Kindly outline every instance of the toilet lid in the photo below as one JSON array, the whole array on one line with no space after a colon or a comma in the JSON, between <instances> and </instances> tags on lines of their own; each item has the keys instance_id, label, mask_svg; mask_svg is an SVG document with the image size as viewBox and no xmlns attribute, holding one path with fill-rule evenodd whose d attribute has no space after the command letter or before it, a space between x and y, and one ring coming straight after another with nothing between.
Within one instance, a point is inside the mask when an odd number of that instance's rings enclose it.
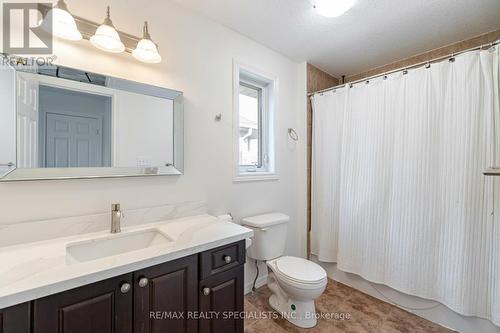
<instances>
[{"instance_id":1,"label":"toilet lid","mask_svg":"<svg viewBox=\"0 0 500 333\"><path fill-rule=\"evenodd\" d=\"M294 280L309 283L317 282L326 278L326 271L322 267L315 263L305 259L301 258L288 256L280 257L276 262L276 266L280 273Z\"/></svg>"}]
</instances>

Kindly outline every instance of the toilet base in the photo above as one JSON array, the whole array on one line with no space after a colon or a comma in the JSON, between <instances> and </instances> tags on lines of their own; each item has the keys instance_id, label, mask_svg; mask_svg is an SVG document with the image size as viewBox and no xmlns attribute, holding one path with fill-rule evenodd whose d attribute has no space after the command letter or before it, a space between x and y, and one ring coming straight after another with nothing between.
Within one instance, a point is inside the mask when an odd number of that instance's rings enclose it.
<instances>
[{"instance_id":1,"label":"toilet base","mask_svg":"<svg viewBox=\"0 0 500 333\"><path fill-rule=\"evenodd\" d=\"M316 326L317 322L314 301L306 301L306 302L294 300L289 298L287 299L277 296L277 294L272 294L269 299L269 303L272 308L283 316L287 320L291 323L299 327L304 328L311 328Z\"/></svg>"},{"instance_id":2,"label":"toilet base","mask_svg":"<svg viewBox=\"0 0 500 333\"><path fill-rule=\"evenodd\" d=\"M276 261L280 258L265 262L270 269L267 280L267 285L272 294L269 300L270 306L292 324L302 328L311 328L317 325L317 315L314 300L321 296L327 286L326 272L324 272L324 279L317 281L313 284L309 283L298 283L283 276L277 275Z\"/></svg>"}]
</instances>

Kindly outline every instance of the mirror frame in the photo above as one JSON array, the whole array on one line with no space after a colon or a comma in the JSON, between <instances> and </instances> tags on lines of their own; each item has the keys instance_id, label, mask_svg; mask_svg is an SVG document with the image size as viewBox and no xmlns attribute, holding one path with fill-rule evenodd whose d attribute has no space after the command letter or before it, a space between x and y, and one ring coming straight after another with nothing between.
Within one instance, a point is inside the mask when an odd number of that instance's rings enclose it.
<instances>
[{"instance_id":1,"label":"mirror frame","mask_svg":"<svg viewBox=\"0 0 500 333\"><path fill-rule=\"evenodd\" d=\"M15 71L15 76L20 72L51 76L63 80L68 80L120 90L156 97L168 99L173 101L173 164L168 164L164 166L142 167L102 167L80 168L38 168L26 169L16 168L16 165L8 166L6 173L0 173L0 182L29 181L75 179L109 178L162 176L175 175L182 175L184 171L184 125L183 102L183 92L106 75L94 73L64 66L54 65L47 65L43 66L29 65L19 57L14 62L10 56L8 60L9 67ZM59 77L60 70L67 71L90 79L87 81ZM16 164L18 159L17 153L18 139L16 134ZM13 82L16 86L14 90L17 96L17 82ZM94 83L90 78L96 79ZM15 111L17 116L17 106Z\"/></svg>"}]
</instances>

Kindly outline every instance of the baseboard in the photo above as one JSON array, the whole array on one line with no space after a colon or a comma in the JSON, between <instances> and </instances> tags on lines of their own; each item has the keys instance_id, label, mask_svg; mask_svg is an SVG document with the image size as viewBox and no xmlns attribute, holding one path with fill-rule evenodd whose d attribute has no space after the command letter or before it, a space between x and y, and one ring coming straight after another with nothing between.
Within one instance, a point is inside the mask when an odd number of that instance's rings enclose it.
<instances>
[{"instance_id":1,"label":"baseboard","mask_svg":"<svg viewBox=\"0 0 500 333\"><path fill-rule=\"evenodd\" d=\"M256 288L258 288L267 284L267 273L266 275L259 277L256 281ZM252 290L253 284L253 280L245 284L244 291L244 293L245 295L251 292Z\"/></svg>"}]
</instances>

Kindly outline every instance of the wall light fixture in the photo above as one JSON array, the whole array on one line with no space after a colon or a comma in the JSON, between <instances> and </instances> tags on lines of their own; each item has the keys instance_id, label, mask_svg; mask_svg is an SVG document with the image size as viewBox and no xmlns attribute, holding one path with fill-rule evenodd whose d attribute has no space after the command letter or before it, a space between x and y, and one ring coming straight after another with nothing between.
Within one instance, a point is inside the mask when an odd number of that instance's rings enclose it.
<instances>
[{"instance_id":1,"label":"wall light fixture","mask_svg":"<svg viewBox=\"0 0 500 333\"><path fill-rule=\"evenodd\" d=\"M41 25L42 29L47 32L50 32L50 21L52 21L52 34L57 37L68 40L74 41L78 41L82 39L82 35L78 29L74 18L69 11L67 5L64 0L59 0L53 8L49 10L44 19Z\"/></svg>"},{"instance_id":2,"label":"wall light fixture","mask_svg":"<svg viewBox=\"0 0 500 333\"><path fill-rule=\"evenodd\" d=\"M90 39L91 44L99 49L107 52L116 53L120 53L125 51L125 47L121 40L119 35L114 26L110 18L110 8L108 5L107 8L106 17L103 23L97 29L94 35Z\"/></svg>"},{"instance_id":3,"label":"wall light fixture","mask_svg":"<svg viewBox=\"0 0 500 333\"><path fill-rule=\"evenodd\" d=\"M158 63L162 60L161 56L158 52L157 46L152 40L148 30L148 23L145 21L143 29L143 37L138 43L136 47L131 54L140 61L147 63Z\"/></svg>"}]
</instances>

